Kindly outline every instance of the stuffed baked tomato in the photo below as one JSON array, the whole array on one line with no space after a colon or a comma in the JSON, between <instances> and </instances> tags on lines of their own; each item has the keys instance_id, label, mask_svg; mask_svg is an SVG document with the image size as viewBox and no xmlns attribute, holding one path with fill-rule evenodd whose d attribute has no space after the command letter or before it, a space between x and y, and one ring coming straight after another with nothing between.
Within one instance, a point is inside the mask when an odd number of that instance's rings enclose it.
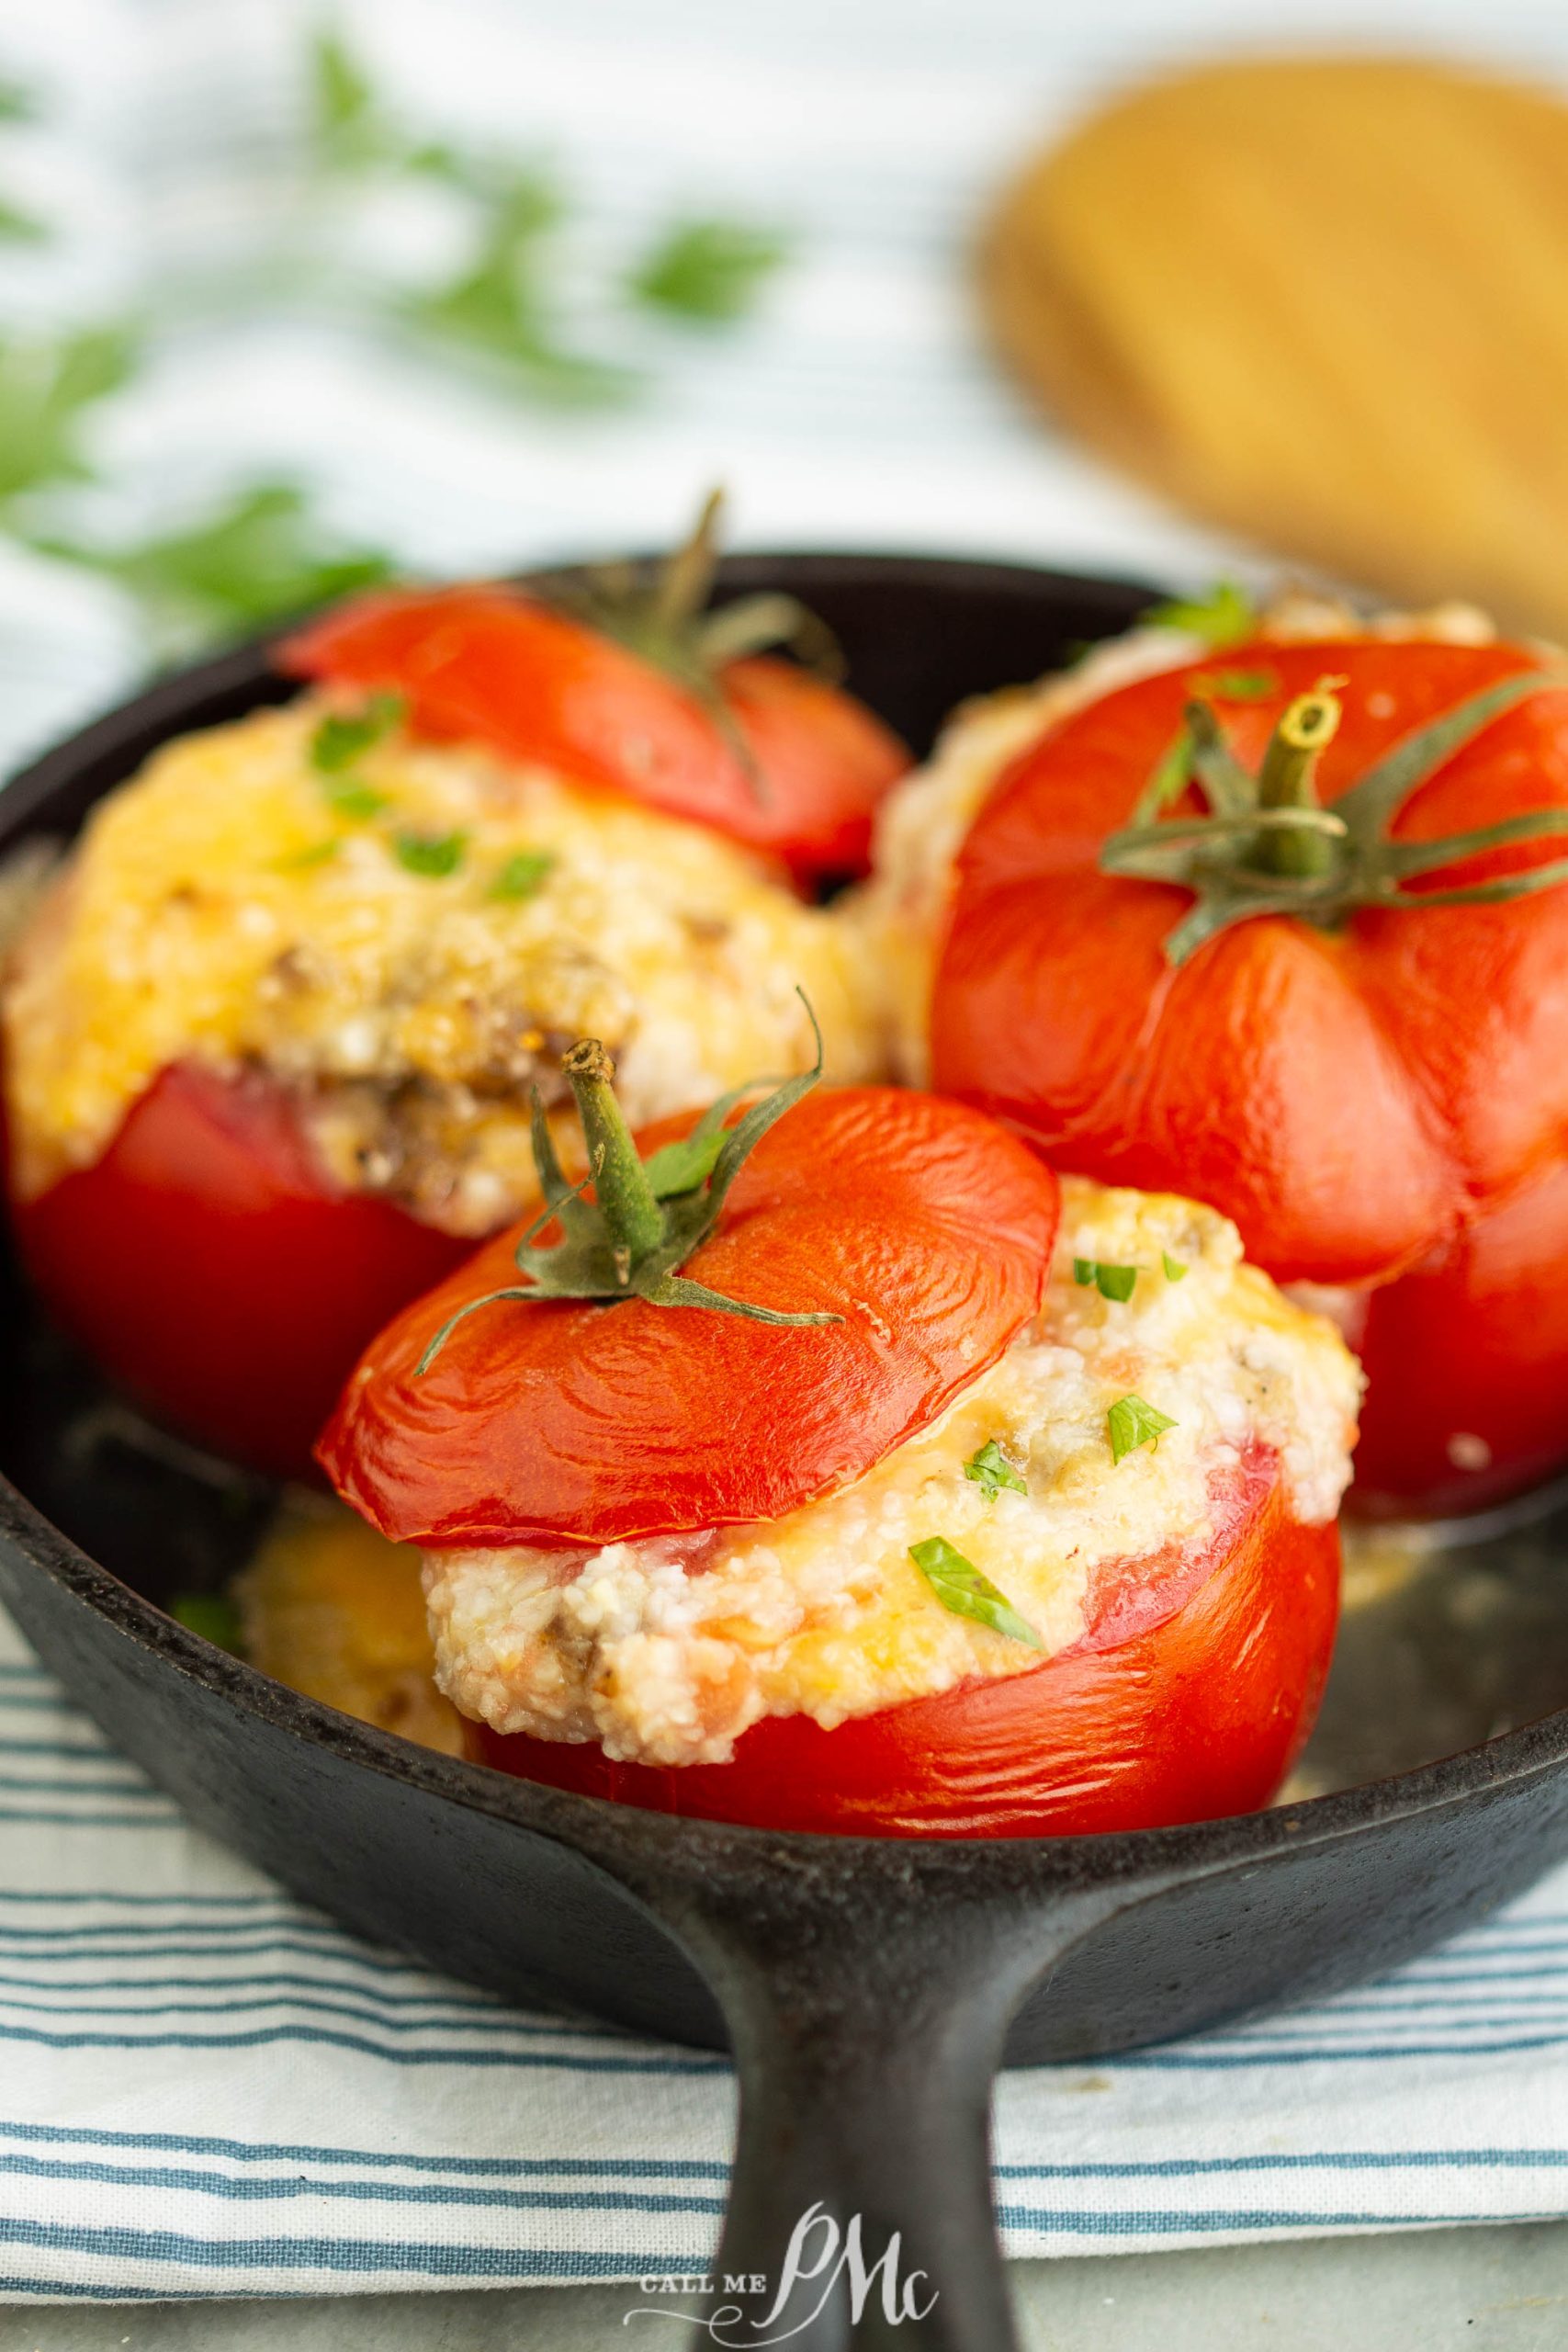
<instances>
[{"instance_id":1,"label":"stuffed baked tomato","mask_svg":"<svg viewBox=\"0 0 1568 2352\"><path fill-rule=\"evenodd\" d=\"M1068 1181L1060 1222L1055 1178L1025 1147L977 1112L924 1095L871 1088L807 1094L801 1080L747 1112L666 1123L633 1143L620 1119L599 1046L568 1056L598 1183L593 1204L568 1192L539 1123L544 1199L534 1225L494 1242L378 1338L355 1371L319 1452L339 1491L385 1535L422 1546L439 1682L471 1724L474 1754L525 1777L658 1810L786 1829L954 1837L1103 1829L1178 1821L1258 1806L1272 1795L1312 1724L1333 1639L1339 1584L1335 1512L1348 1470L1358 1374L1336 1331L1242 1263L1235 1228L1203 1207Z\"/></svg>"},{"instance_id":2,"label":"stuffed baked tomato","mask_svg":"<svg viewBox=\"0 0 1568 2352\"><path fill-rule=\"evenodd\" d=\"M285 664L318 682L297 701L172 743L99 808L14 949L1 994L10 1194L20 1247L43 1297L111 1372L155 1409L196 1435L270 1469L299 1468L358 1351L389 1315L519 1211L531 1185L526 1093L566 1102L560 1052L587 1028L614 1044L639 1120L700 1102L756 1068L803 1069L814 1047L792 980L803 980L833 1024L844 1078L875 1074L878 1055L853 943L828 910L804 904L788 873L832 868L859 855L870 801L904 763L895 740L840 691L784 662L729 661L750 632L795 620L774 599L702 617L705 549L676 558L654 592L601 603L602 628L495 589L383 598L330 616L284 649ZM605 634L611 623L646 641L669 667Z\"/></svg>"},{"instance_id":3,"label":"stuffed baked tomato","mask_svg":"<svg viewBox=\"0 0 1568 2352\"><path fill-rule=\"evenodd\" d=\"M1008 1118L1066 1165L1111 1182L1189 1187L1236 1221L1248 1252L1280 1282L1307 1284L1338 1316L1370 1375L1355 1492L1373 1510L1447 1511L1495 1500L1568 1461L1568 899L1561 838L1568 830L1568 698L1563 673L1540 650L1495 641L1476 616L1457 612L1359 630L1347 614L1307 608L1216 652L1168 631L1143 631L1041 693L985 708L956 729L933 769L889 816L873 916L905 945L906 1026L922 1026L929 987L929 1055L905 1047L915 1070Z\"/></svg>"}]
</instances>

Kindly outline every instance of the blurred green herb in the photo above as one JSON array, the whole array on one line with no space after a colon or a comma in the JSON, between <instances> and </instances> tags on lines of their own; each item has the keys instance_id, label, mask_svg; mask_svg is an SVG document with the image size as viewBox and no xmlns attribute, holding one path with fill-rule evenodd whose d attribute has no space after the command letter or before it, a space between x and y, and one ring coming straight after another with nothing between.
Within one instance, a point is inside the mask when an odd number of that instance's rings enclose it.
<instances>
[{"instance_id":1,"label":"blurred green herb","mask_svg":"<svg viewBox=\"0 0 1568 2352\"><path fill-rule=\"evenodd\" d=\"M657 230L647 250L617 285L576 284L564 233L573 226L573 207L555 175L537 162L518 164L447 141L423 139L402 127L338 31L322 28L310 51L309 132L312 160L323 174L433 180L446 186L468 210L469 232L462 258L449 277L393 301L391 312L426 339L450 344L506 370L526 394L553 405L601 406L623 401L642 388L647 377L634 357L582 349L571 321L581 311L613 321L618 298L692 324L730 324L746 315L761 283L785 259L785 243L774 232L718 217L679 220Z\"/></svg>"},{"instance_id":2,"label":"blurred green herb","mask_svg":"<svg viewBox=\"0 0 1568 2352\"><path fill-rule=\"evenodd\" d=\"M366 822L383 812L390 804L389 796L374 787L350 778L328 783L325 787L326 797L332 812L347 822Z\"/></svg>"},{"instance_id":3,"label":"blurred green herb","mask_svg":"<svg viewBox=\"0 0 1568 2352\"><path fill-rule=\"evenodd\" d=\"M399 834L393 845L398 862L410 873L425 878L445 879L455 874L462 863L467 846L467 836L460 831L441 836L427 836L408 832Z\"/></svg>"},{"instance_id":4,"label":"blurred green herb","mask_svg":"<svg viewBox=\"0 0 1568 2352\"><path fill-rule=\"evenodd\" d=\"M1258 616L1247 593L1234 580L1221 579L1201 598L1170 600L1152 606L1142 617L1145 625L1174 629L1200 637L1214 650L1244 642L1256 629Z\"/></svg>"},{"instance_id":5,"label":"blurred green herb","mask_svg":"<svg viewBox=\"0 0 1568 2352\"><path fill-rule=\"evenodd\" d=\"M515 854L503 864L491 883L489 895L493 899L507 901L524 901L536 895L558 861L550 852L524 851Z\"/></svg>"},{"instance_id":6,"label":"blurred green herb","mask_svg":"<svg viewBox=\"0 0 1568 2352\"><path fill-rule=\"evenodd\" d=\"M1265 669L1244 670L1226 669L1195 673L1189 682L1189 694L1207 698L1235 702L1266 700L1280 690L1280 681L1277 673Z\"/></svg>"},{"instance_id":7,"label":"blurred green herb","mask_svg":"<svg viewBox=\"0 0 1568 2352\"><path fill-rule=\"evenodd\" d=\"M45 484L88 479L91 470L79 444L85 411L130 379L137 356L137 340L129 328L115 325L89 328L55 339L18 339L0 346L0 506Z\"/></svg>"},{"instance_id":8,"label":"blurred green herb","mask_svg":"<svg viewBox=\"0 0 1568 2352\"><path fill-rule=\"evenodd\" d=\"M342 846L341 841L336 838L325 838L274 861L274 870L285 874L308 871L335 861Z\"/></svg>"},{"instance_id":9,"label":"blurred green herb","mask_svg":"<svg viewBox=\"0 0 1568 2352\"><path fill-rule=\"evenodd\" d=\"M154 631L168 640L193 635L232 633L386 581L393 574L391 560L378 551L342 545L311 512L304 491L297 484L273 481L241 490L211 514L185 529L117 548L29 533L30 544L61 560L87 567L118 582L138 601Z\"/></svg>"},{"instance_id":10,"label":"blurred green herb","mask_svg":"<svg viewBox=\"0 0 1568 2352\"><path fill-rule=\"evenodd\" d=\"M688 321L724 324L734 323L750 310L761 283L780 267L789 253L786 242L775 233L736 222L709 219L677 223L663 232L628 280L632 291L642 302Z\"/></svg>"},{"instance_id":11,"label":"blurred green herb","mask_svg":"<svg viewBox=\"0 0 1568 2352\"><path fill-rule=\"evenodd\" d=\"M552 181L538 170L522 170L499 178L481 201L477 233L463 264L450 279L408 298L403 315L422 331L457 342L510 368L536 396L561 405L590 405L619 401L637 389L637 371L571 348L561 311L550 241L565 215L565 200Z\"/></svg>"},{"instance_id":12,"label":"blurred green herb","mask_svg":"<svg viewBox=\"0 0 1568 2352\"><path fill-rule=\"evenodd\" d=\"M383 121L369 79L339 34L322 26L311 37L307 63L308 89L308 130L318 161L332 167L356 169L397 152L389 126Z\"/></svg>"},{"instance_id":13,"label":"blurred green herb","mask_svg":"<svg viewBox=\"0 0 1568 2352\"><path fill-rule=\"evenodd\" d=\"M641 259L585 281L571 238L577 216L566 192L544 167L412 131L382 97L358 55L335 28L323 25L311 39L307 62L304 147L307 202L323 185L434 183L465 215L467 245L447 279L422 289L372 286L362 306L369 323L394 322L438 348L478 356L530 400L590 408L623 401L647 382L636 340L611 353L583 349L575 322L586 316L633 338L637 309L710 327L739 319L785 249L776 234L717 217L680 220L654 232ZM54 494L95 478L86 446L96 408L131 380L160 315L154 309L144 321L96 323L57 336L0 333L0 530L20 545L110 581L131 598L164 650L205 636L238 633L390 578L395 566L381 550L345 543L324 525L301 485L283 479L243 484L189 524L119 543L97 537ZM0 240L46 234L44 227L0 194ZM28 119L36 109L22 85L0 79L0 125ZM498 896L527 897L544 875L523 865ZM338 810L350 819L373 813L357 786Z\"/></svg>"},{"instance_id":14,"label":"blurred green herb","mask_svg":"<svg viewBox=\"0 0 1568 2352\"><path fill-rule=\"evenodd\" d=\"M0 195L0 240L14 243L43 243L50 234L44 222L6 197ZM31 91L19 83L0 79L0 127L33 119L37 110Z\"/></svg>"},{"instance_id":15,"label":"blurred green herb","mask_svg":"<svg viewBox=\"0 0 1568 2352\"><path fill-rule=\"evenodd\" d=\"M340 775L400 723L406 712L406 697L393 691L374 694L361 712L331 712L317 724L310 740L310 755L312 765L322 775Z\"/></svg>"},{"instance_id":16,"label":"blurred green herb","mask_svg":"<svg viewBox=\"0 0 1568 2352\"><path fill-rule=\"evenodd\" d=\"M0 195L0 240L12 243L40 243L46 240L48 232L43 223L35 216L27 212L9 199Z\"/></svg>"}]
</instances>

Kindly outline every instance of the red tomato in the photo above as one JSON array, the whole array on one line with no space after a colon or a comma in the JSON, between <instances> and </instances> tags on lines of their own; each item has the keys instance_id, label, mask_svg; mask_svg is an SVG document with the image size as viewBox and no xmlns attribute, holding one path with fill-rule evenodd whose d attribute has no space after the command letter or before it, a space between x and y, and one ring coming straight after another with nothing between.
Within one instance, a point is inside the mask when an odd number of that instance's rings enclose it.
<instances>
[{"instance_id":1,"label":"red tomato","mask_svg":"<svg viewBox=\"0 0 1568 2352\"><path fill-rule=\"evenodd\" d=\"M1301 1750L1318 1709L1336 1628L1340 1582L1337 1528L1304 1528L1290 1517L1274 1456L1258 1450L1214 1488L1214 1538L1200 1554L1175 1545L1156 1557L1102 1568L1089 1604L1089 1631L1072 1647L1010 1679L980 1682L849 1721L828 1732L807 1716L766 1717L741 1736L730 1763L663 1769L611 1762L598 1746L501 1735L469 1724L469 1753L496 1768L550 1785L649 1809L777 1830L951 1838L1056 1835L1152 1827L1251 1810L1269 1802Z\"/></svg>"},{"instance_id":2,"label":"red tomato","mask_svg":"<svg viewBox=\"0 0 1568 2352\"><path fill-rule=\"evenodd\" d=\"M337 1193L316 1164L285 1095L262 1078L230 1079L191 1064L167 1069L132 1108L103 1157L12 1208L22 1259L46 1304L110 1374L162 1417L215 1448L277 1475L309 1475L311 1444L361 1347L393 1311L451 1269L473 1246L424 1227L384 1201Z\"/></svg>"},{"instance_id":3,"label":"red tomato","mask_svg":"<svg viewBox=\"0 0 1568 2352\"><path fill-rule=\"evenodd\" d=\"M1363 1451L1369 1453L1374 1492L1359 1496L1364 1508L1389 1513L1416 1498L1428 1512L1459 1513L1495 1502L1557 1470L1568 1448L1568 1285L1555 1271L1568 1265L1568 1165L1558 1165L1508 1203L1461 1233L1450 1250L1367 1295L1367 1321L1356 1342L1370 1380L1356 1457L1359 1481Z\"/></svg>"},{"instance_id":4,"label":"red tomato","mask_svg":"<svg viewBox=\"0 0 1568 2352\"><path fill-rule=\"evenodd\" d=\"M1056 1180L1032 1152L978 1114L929 1096L872 1088L810 1094L764 1136L740 1170L714 1229L681 1269L686 1278L777 1312L836 1312L840 1323L784 1329L717 1312L626 1301L499 1301L465 1318L423 1376L415 1370L435 1333L461 1306L517 1281L515 1249L528 1220L490 1243L434 1292L408 1307L370 1345L321 1440L317 1453L342 1495L388 1537L443 1548L616 1541L775 1518L855 1478L932 1419L1003 1352L1040 1305L1058 1216ZM637 1141L643 1155L695 1124L690 1115L661 1124Z\"/></svg>"},{"instance_id":5,"label":"red tomato","mask_svg":"<svg viewBox=\"0 0 1568 2352\"><path fill-rule=\"evenodd\" d=\"M873 811L885 791L910 764L908 750L863 704L790 662L761 656L736 662L717 673L717 687L756 763L750 773L715 718L676 678L610 638L525 595L490 585L372 595L339 607L289 639L278 651L289 674L404 695L414 730L436 741L477 741L510 758L696 822L778 857L803 877L863 870L868 854Z\"/></svg>"},{"instance_id":6,"label":"red tomato","mask_svg":"<svg viewBox=\"0 0 1568 2352\"><path fill-rule=\"evenodd\" d=\"M1235 1218L1250 1256L1279 1279L1370 1287L1365 1353L1372 1382L1357 1462L1357 1498L1376 1509L1451 1510L1495 1498L1568 1458L1568 891L1552 888L1508 903L1361 910L1328 930L1280 915L1240 922L1171 969L1163 943L1191 901L1182 888L1100 872L1106 836L1125 824L1210 662L1130 684L1070 716L1012 763L981 812L962 852L953 914L934 993L931 1030L935 1082L1014 1122L1064 1165L1106 1181L1193 1193ZM1360 640L1290 646L1261 642L1226 653L1224 667L1274 675L1266 699L1221 705L1227 741L1254 770L1284 705L1326 674L1342 679L1343 724L1323 755L1318 786L1328 808L1393 743L1483 688L1540 664L1519 648ZM1399 842L1426 842L1568 804L1568 693L1551 690L1509 707L1410 794L1390 829ZM1495 848L1414 887L1417 891L1522 873L1562 854L1561 840Z\"/></svg>"}]
</instances>

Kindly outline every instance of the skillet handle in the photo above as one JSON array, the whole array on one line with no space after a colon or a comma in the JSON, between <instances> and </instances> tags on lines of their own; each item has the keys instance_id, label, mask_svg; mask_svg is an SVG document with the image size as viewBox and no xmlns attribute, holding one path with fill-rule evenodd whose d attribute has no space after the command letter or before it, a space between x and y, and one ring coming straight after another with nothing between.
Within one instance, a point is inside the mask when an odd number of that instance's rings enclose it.
<instances>
[{"instance_id":1,"label":"skillet handle","mask_svg":"<svg viewBox=\"0 0 1568 2352\"><path fill-rule=\"evenodd\" d=\"M927 1906L863 1905L871 1915L847 1928L844 1904L831 1919L807 1919L783 1906L703 1953L726 2011L740 2079L739 2134L729 2205L705 2319L693 2347L787 2346L797 2352L1015 2352L1018 2343L990 2197L989 2098L1008 2021L1023 1992L1103 1907L1067 1896L1030 1917L964 1906L938 1919Z\"/></svg>"}]
</instances>

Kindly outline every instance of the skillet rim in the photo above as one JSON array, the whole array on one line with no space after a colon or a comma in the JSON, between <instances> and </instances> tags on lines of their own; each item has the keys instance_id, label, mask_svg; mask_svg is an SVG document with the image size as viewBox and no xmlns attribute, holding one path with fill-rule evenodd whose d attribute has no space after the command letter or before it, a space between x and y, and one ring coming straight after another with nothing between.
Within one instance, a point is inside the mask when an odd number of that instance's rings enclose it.
<instances>
[{"instance_id":1,"label":"skillet rim","mask_svg":"<svg viewBox=\"0 0 1568 2352\"><path fill-rule=\"evenodd\" d=\"M624 1842L702 1861L737 1849L758 1860L770 1853L879 1875L995 1863L998 1876L1016 1881L1019 1864L1037 1856L1044 1881L1163 1876L1262 1861L1280 1852L1331 1843L1366 1827L1449 1807L1472 1795L1524 1782L1568 1760L1568 1707L1403 1773L1250 1814L1151 1830L997 1838L881 1839L819 1832L779 1832L660 1814L557 1790L413 1744L293 1690L188 1631L65 1536L4 1474L0 1474L0 1544L168 1670L186 1676L241 1713L355 1766L583 1850ZM155 734L167 741L189 723L192 705L254 686L256 707L294 687L271 666L270 650L296 622L287 622L197 662L170 670L41 754L0 787L0 851L29 830L37 810L93 765ZM795 548L727 556L720 567L720 588L776 585L780 571L804 565L838 584L990 587L1025 601L1054 589L1128 626L1132 600L1153 601L1158 592L1115 576L968 557ZM534 567L525 577L536 584L572 573L576 565Z\"/></svg>"}]
</instances>

